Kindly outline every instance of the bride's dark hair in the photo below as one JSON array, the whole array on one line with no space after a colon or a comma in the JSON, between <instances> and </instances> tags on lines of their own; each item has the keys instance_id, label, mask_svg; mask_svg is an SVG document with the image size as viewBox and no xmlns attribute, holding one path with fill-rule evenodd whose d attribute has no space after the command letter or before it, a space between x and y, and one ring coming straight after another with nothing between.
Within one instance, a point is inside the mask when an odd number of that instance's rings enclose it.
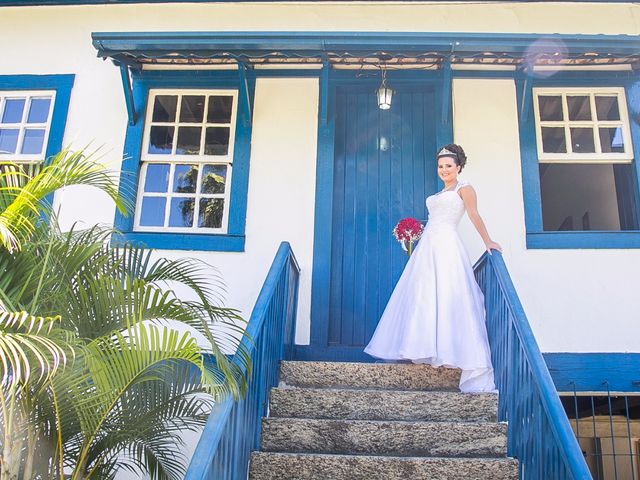
<instances>
[{"instance_id":1,"label":"bride's dark hair","mask_svg":"<svg viewBox=\"0 0 640 480\"><path fill-rule=\"evenodd\" d=\"M441 147L438 151L439 153L443 149L453 152L456 156L450 158L454 158L457 165L460 166L460 172L466 164L467 158L465 153L463 149L460 145L454 144L449 144Z\"/></svg>"}]
</instances>

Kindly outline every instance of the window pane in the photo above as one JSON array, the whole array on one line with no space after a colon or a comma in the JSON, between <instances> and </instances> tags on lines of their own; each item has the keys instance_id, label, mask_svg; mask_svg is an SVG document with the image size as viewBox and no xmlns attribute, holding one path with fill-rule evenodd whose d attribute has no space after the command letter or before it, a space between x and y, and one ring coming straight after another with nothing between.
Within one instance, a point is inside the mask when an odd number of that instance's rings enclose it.
<instances>
[{"instance_id":1,"label":"window pane","mask_svg":"<svg viewBox=\"0 0 640 480\"><path fill-rule=\"evenodd\" d=\"M193 155L197 155L200 151L201 127L180 127L179 129L177 146L176 150L176 154Z\"/></svg>"},{"instance_id":2,"label":"window pane","mask_svg":"<svg viewBox=\"0 0 640 480\"><path fill-rule=\"evenodd\" d=\"M620 120L620 114L618 106L618 100L617 96L596 96L595 99L597 115L598 120L605 121L611 121Z\"/></svg>"},{"instance_id":3,"label":"window pane","mask_svg":"<svg viewBox=\"0 0 640 480\"><path fill-rule=\"evenodd\" d=\"M152 192L163 193L168 191L168 185L170 164L150 164L147 164L144 192Z\"/></svg>"},{"instance_id":4,"label":"window pane","mask_svg":"<svg viewBox=\"0 0 640 480\"><path fill-rule=\"evenodd\" d=\"M540 164L540 180L544 231L578 230L625 230L638 228L634 213L635 205L633 192L632 169L630 164L619 165L605 164L546 164Z\"/></svg>"},{"instance_id":5,"label":"window pane","mask_svg":"<svg viewBox=\"0 0 640 480\"><path fill-rule=\"evenodd\" d=\"M541 127L542 135L543 151L546 153L566 153L565 131L563 127Z\"/></svg>"},{"instance_id":6,"label":"window pane","mask_svg":"<svg viewBox=\"0 0 640 480\"><path fill-rule=\"evenodd\" d=\"M591 111L590 100L589 96L568 96L567 99L569 119L570 120L580 121L591 120Z\"/></svg>"},{"instance_id":7,"label":"window pane","mask_svg":"<svg viewBox=\"0 0 640 480\"><path fill-rule=\"evenodd\" d=\"M222 225L222 221L224 206L224 200L220 198L200 199L200 207L198 225L199 227L210 228L220 228Z\"/></svg>"},{"instance_id":8,"label":"window pane","mask_svg":"<svg viewBox=\"0 0 640 480\"><path fill-rule=\"evenodd\" d=\"M176 117L177 99L178 97L174 95L160 95L155 97L153 110L152 121L155 122L174 122Z\"/></svg>"},{"instance_id":9,"label":"window pane","mask_svg":"<svg viewBox=\"0 0 640 480\"><path fill-rule=\"evenodd\" d=\"M151 126L150 131L149 149L148 153L153 154L171 154L174 134L174 127L164 126Z\"/></svg>"},{"instance_id":10,"label":"window pane","mask_svg":"<svg viewBox=\"0 0 640 480\"><path fill-rule=\"evenodd\" d=\"M165 213L166 198L162 197L143 197L140 218L140 226L163 226Z\"/></svg>"},{"instance_id":11,"label":"window pane","mask_svg":"<svg viewBox=\"0 0 640 480\"><path fill-rule=\"evenodd\" d=\"M228 153L230 130L228 127L210 127L206 129L205 148L205 155L225 155Z\"/></svg>"},{"instance_id":12,"label":"window pane","mask_svg":"<svg viewBox=\"0 0 640 480\"><path fill-rule=\"evenodd\" d=\"M195 95L184 95L182 98L180 113L180 122L197 123L203 123L205 96L201 95L193 96Z\"/></svg>"},{"instance_id":13,"label":"window pane","mask_svg":"<svg viewBox=\"0 0 640 480\"><path fill-rule=\"evenodd\" d=\"M198 169L196 165L186 165L178 164L175 168L174 176L173 191L179 193L195 193L196 191L197 178L198 174Z\"/></svg>"},{"instance_id":14,"label":"window pane","mask_svg":"<svg viewBox=\"0 0 640 480\"><path fill-rule=\"evenodd\" d=\"M609 128L600 128L599 131L602 153L624 153L624 143L622 129L621 127L611 127Z\"/></svg>"},{"instance_id":15,"label":"window pane","mask_svg":"<svg viewBox=\"0 0 640 480\"><path fill-rule=\"evenodd\" d=\"M595 152L595 146L593 133L594 133L592 128L570 128L572 144L572 148L573 152L578 153L591 153Z\"/></svg>"},{"instance_id":16,"label":"window pane","mask_svg":"<svg viewBox=\"0 0 640 480\"><path fill-rule=\"evenodd\" d=\"M201 186L201 192L208 194L219 194L224 193L227 173L227 165L205 165L203 172Z\"/></svg>"},{"instance_id":17,"label":"window pane","mask_svg":"<svg viewBox=\"0 0 640 480\"><path fill-rule=\"evenodd\" d=\"M231 119L233 97L229 96L209 96L208 106L207 123L230 123Z\"/></svg>"},{"instance_id":18,"label":"window pane","mask_svg":"<svg viewBox=\"0 0 640 480\"><path fill-rule=\"evenodd\" d=\"M171 207L169 219L169 227L193 227L193 219L195 202L193 198L171 198Z\"/></svg>"},{"instance_id":19,"label":"window pane","mask_svg":"<svg viewBox=\"0 0 640 480\"><path fill-rule=\"evenodd\" d=\"M26 129L24 132L24 136L22 144L21 153L24 154L40 154L44 143L45 131L44 129Z\"/></svg>"},{"instance_id":20,"label":"window pane","mask_svg":"<svg viewBox=\"0 0 640 480\"><path fill-rule=\"evenodd\" d=\"M27 123L46 123L48 119L49 115L49 110L51 102L51 98L35 98L31 100L28 116L27 119Z\"/></svg>"},{"instance_id":21,"label":"window pane","mask_svg":"<svg viewBox=\"0 0 640 480\"><path fill-rule=\"evenodd\" d=\"M24 97L19 99L6 99L5 104L4 111L2 117L2 123L21 123L22 119L25 102Z\"/></svg>"},{"instance_id":22,"label":"window pane","mask_svg":"<svg viewBox=\"0 0 640 480\"><path fill-rule=\"evenodd\" d=\"M538 96L540 119L542 121L563 121L562 102L562 96Z\"/></svg>"},{"instance_id":23,"label":"window pane","mask_svg":"<svg viewBox=\"0 0 640 480\"><path fill-rule=\"evenodd\" d=\"M17 129L0 129L0 154L12 153L16 152L19 130Z\"/></svg>"}]
</instances>

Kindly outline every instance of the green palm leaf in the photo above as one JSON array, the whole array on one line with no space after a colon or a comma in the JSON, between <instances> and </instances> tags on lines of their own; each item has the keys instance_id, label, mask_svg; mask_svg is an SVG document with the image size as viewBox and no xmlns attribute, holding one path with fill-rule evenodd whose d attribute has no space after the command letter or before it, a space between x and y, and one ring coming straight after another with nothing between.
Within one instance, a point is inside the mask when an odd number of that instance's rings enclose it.
<instances>
[{"instance_id":1,"label":"green palm leaf","mask_svg":"<svg viewBox=\"0 0 640 480\"><path fill-rule=\"evenodd\" d=\"M111 172L95 160L93 155L88 155L81 151L74 152L67 148L49 159L48 163L40 168L34 175L29 175L22 166L5 162L0 164L0 243L10 251L18 250L33 233L41 214L47 210L46 197L63 187L74 185L89 185L100 189L111 197L120 211L126 213L129 205L118 193L117 178L115 172Z\"/></svg>"},{"instance_id":2,"label":"green palm leaf","mask_svg":"<svg viewBox=\"0 0 640 480\"><path fill-rule=\"evenodd\" d=\"M60 322L60 317L41 317L30 315L25 312L0 312L0 361L2 365L2 384L14 386L27 384L32 379L33 369L37 370L37 381L47 381L62 366L67 362L68 353L71 349L68 342L70 338L67 333L53 327Z\"/></svg>"}]
</instances>

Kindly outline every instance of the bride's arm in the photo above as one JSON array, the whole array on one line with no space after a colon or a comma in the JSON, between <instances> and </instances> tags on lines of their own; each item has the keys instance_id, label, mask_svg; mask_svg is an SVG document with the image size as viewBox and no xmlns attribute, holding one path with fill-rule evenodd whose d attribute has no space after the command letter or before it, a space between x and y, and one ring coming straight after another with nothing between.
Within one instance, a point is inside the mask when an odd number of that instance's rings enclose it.
<instances>
[{"instance_id":1,"label":"bride's arm","mask_svg":"<svg viewBox=\"0 0 640 480\"><path fill-rule=\"evenodd\" d=\"M487 251L490 253L492 249L502 252L502 247L491 239L484 223L477 209L477 198L476 193L472 186L468 185L460 188L459 193L464 203L467 214L473 224L480 235L486 246Z\"/></svg>"}]
</instances>

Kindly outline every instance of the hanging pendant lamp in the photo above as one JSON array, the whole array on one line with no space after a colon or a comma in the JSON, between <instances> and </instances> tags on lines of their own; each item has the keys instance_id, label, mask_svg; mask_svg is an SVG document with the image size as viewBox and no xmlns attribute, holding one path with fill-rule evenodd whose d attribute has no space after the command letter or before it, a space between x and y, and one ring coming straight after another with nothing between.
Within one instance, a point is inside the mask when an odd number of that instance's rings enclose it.
<instances>
[{"instance_id":1,"label":"hanging pendant lamp","mask_svg":"<svg viewBox=\"0 0 640 480\"><path fill-rule=\"evenodd\" d=\"M391 88L388 87L386 80L386 69L382 67L382 81L380 86L377 90L377 99L379 108L383 110L387 110L391 108L392 97L394 92Z\"/></svg>"}]
</instances>

